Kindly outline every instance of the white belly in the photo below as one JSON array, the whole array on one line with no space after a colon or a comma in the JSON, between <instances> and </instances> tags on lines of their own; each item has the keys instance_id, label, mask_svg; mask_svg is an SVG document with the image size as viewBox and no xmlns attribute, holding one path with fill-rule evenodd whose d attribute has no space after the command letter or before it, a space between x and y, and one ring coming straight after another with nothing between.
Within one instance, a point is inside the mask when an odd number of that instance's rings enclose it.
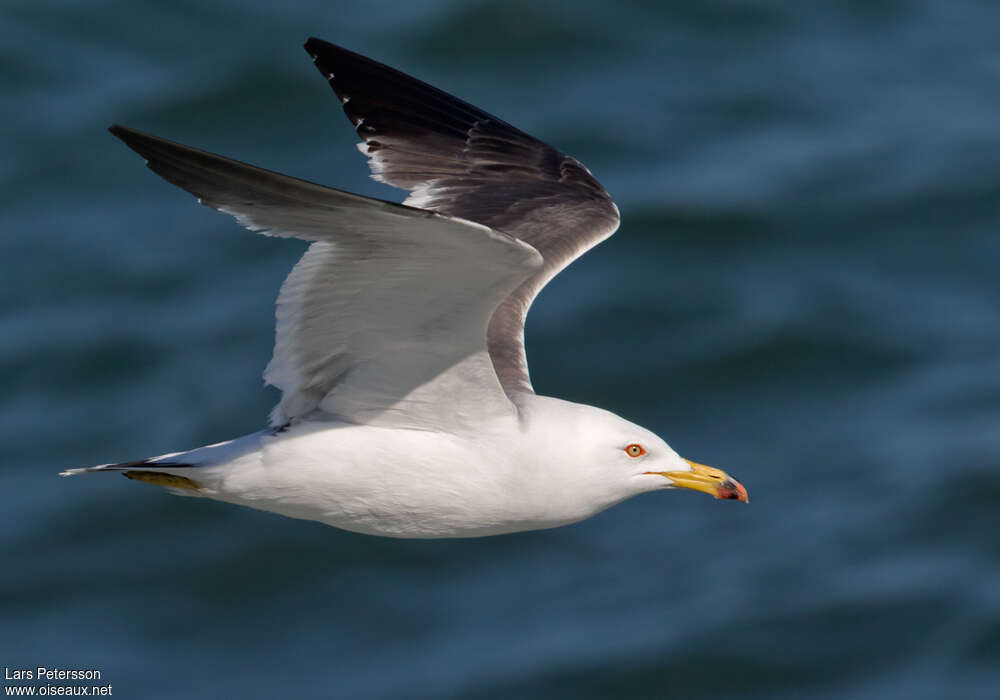
<instances>
[{"instance_id":1,"label":"white belly","mask_svg":"<svg viewBox=\"0 0 1000 700\"><path fill-rule=\"evenodd\" d=\"M474 440L450 434L347 425L332 428L330 423L304 423L276 436L263 438L261 450L230 463L200 470L207 495L213 498L367 534L418 538L479 536L562 525L592 514L562 512L557 500L544 497L546 479L526 452L510 442L515 431L505 430L495 436L476 432Z\"/></svg>"}]
</instances>

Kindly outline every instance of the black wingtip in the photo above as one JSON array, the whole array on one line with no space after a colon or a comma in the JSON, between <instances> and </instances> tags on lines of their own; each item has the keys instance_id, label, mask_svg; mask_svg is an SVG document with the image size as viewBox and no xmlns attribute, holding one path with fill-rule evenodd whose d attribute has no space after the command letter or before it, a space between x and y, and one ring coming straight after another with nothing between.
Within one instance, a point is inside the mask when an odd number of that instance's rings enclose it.
<instances>
[{"instance_id":1,"label":"black wingtip","mask_svg":"<svg viewBox=\"0 0 1000 700\"><path fill-rule=\"evenodd\" d=\"M142 135L141 133L119 124L113 124L107 129L111 134L123 142L127 146L134 151L141 154L137 146L137 142Z\"/></svg>"},{"instance_id":2,"label":"black wingtip","mask_svg":"<svg viewBox=\"0 0 1000 700\"><path fill-rule=\"evenodd\" d=\"M117 124L113 124L108 130L111 134L118 138L131 149L149 162L155 159L160 159L169 157L171 153L182 152L193 155L201 156L218 157L213 154L144 132ZM150 165L157 173L156 168Z\"/></svg>"},{"instance_id":3,"label":"black wingtip","mask_svg":"<svg viewBox=\"0 0 1000 700\"><path fill-rule=\"evenodd\" d=\"M316 37L310 37L304 44L304 49L314 58L321 49L339 48L323 40Z\"/></svg>"},{"instance_id":4,"label":"black wingtip","mask_svg":"<svg viewBox=\"0 0 1000 700\"><path fill-rule=\"evenodd\" d=\"M385 70L395 74L399 74L411 81L416 80L411 77L401 73L397 70L368 57L343 47L315 37L310 37L303 45L315 62L322 60L328 63L332 61L347 61L352 63L370 66L381 70Z\"/></svg>"},{"instance_id":5,"label":"black wingtip","mask_svg":"<svg viewBox=\"0 0 1000 700\"><path fill-rule=\"evenodd\" d=\"M109 132L134 150L136 150L135 144L140 141L152 138L148 134L117 124L113 124L108 129Z\"/></svg>"}]
</instances>

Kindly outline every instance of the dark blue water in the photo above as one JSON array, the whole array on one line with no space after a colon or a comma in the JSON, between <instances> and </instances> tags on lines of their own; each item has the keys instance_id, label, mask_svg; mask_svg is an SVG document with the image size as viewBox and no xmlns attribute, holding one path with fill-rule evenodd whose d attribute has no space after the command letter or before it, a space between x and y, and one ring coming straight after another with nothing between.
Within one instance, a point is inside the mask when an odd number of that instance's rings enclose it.
<instances>
[{"instance_id":1,"label":"dark blue water","mask_svg":"<svg viewBox=\"0 0 1000 700\"><path fill-rule=\"evenodd\" d=\"M786 2L445 3L65 2L5 1L0 9L0 471L0 666L98 668L117 697L490 698L1000 698L1000 4L968 1ZM620 232L557 278L534 305L526 334L537 391L602 406L658 431L682 454L729 470L751 490L749 507L678 491L637 498L570 528L477 540L426 542L372 538L206 501L182 499L115 477L59 479L59 469L184 449L259 429L277 396L259 380L273 343L272 303L301 245L252 235L162 182L104 129L115 121L295 175L375 196L401 196L370 181L340 107L300 46L314 34L400 67L482 106L584 160L614 195L624 214Z\"/></svg>"}]
</instances>

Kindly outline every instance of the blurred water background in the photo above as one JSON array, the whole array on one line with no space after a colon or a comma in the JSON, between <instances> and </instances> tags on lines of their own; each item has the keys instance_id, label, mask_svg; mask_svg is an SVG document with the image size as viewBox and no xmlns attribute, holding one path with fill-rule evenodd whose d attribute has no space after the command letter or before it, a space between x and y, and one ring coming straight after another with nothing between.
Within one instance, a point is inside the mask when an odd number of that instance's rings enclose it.
<instances>
[{"instance_id":1,"label":"blurred water background","mask_svg":"<svg viewBox=\"0 0 1000 700\"><path fill-rule=\"evenodd\" d=\"M484 698L998 698L1000 686L1000 4L984 0L765 1L473 2L46 2L6 0L0 8L0 474L0 666L99 668L117 697ZM534 305L526 334L537 391L605 407L661 433L681 454L730 470L751 490L749 507L680 491L642 496L570 528L476 540L419 542L373 538L207 501L183 499L110 475L60 480L60 468L143 457L233 437L261 428L277 394L259 380L273 343L273 301L302 244L252 235L151 174L105 127L118 122L281 171L368 195L400 199L403 194L372 182L339 105L300 46L310 34L344 45L429 80L581 158L607 187L624 212L621 231L554 281Z\"/></svg>"}]
</instances>

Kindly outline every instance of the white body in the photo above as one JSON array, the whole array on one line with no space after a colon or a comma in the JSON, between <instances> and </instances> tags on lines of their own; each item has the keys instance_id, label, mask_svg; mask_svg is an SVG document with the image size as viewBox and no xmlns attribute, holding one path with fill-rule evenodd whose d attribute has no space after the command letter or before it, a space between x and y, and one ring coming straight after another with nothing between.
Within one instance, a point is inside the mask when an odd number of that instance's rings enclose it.
<instances>
[{"instance_id":1,"label":"white body","mask_svg":"<svg viewBox=\"0 0 1000 700\"><path fill-rule=\"evenodd\" d=\"M159 458L165 461L195 461L233 455L221 463L193 468L162 470L189 478L201 486L201 491L181 491L187 495L198 495L368 534L411 538L472 537L559 526L581 520L641 492L670 486L669 480L643 471L687 470L691 468L656 436L601 409L534 395L521 412L504 421L493 420L450 433L306 420L278 433L258 433L216 446ZM640 440L651 453L637 460L627 456L621 447ZM607 440L609 427L622 436L616 441Z\"/></svg>"}]
</instances>

